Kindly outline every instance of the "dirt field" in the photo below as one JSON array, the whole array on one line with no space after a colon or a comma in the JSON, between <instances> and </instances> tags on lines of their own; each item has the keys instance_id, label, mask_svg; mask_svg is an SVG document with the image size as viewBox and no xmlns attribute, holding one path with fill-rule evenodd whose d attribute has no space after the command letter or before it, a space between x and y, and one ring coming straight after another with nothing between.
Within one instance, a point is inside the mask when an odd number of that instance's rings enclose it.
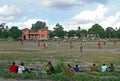
<instances>
[{"instance_id":1,"label":"dirt field","mask_svg":"<svg viewBox=\"0 0 120 81\"><path fill-rule=\"evenodd\" d=\"M72 42L73 46L74 47L70 49L69 44L69 42L63 42L65 41L60 42L60 44L57 42L47 42L48 45L49 46L44 49L43 50L42 43L41 41L41 46L39 46L33 41L25 41L23 46L20 43L20 41L0 41L0 65L3 66L8 66L12 63L10 62L16 61L17 64L21 63L19 62L24 62L26 67L33 67L38 68L45 65L50 60L55 65L60 62L69 63L73 65L74 66L75 64L79 64L80 66L87 67L91 66L94 62L95 63L100 66L101 65L104 63L106 63L108 66L110 63L114 63L114 64L119 70L120 66L120 46L120 42L117 42L117 44L115 47L114 44L115 43L107 41L105 46L104 44L103 46L103 42L101 42L101 49L99 49L97 43L99 42ZM80 49L80 43L83 43L83 51L81 54Z\"/></svg>"},{"instance_id":2,"label":"dirt field","mask_svg":"<svg viewBox=\"0 0 120 81\"><path fill-rule=\"evenodd\" d=\"M44 49L43 50L42 43L41 41L41 46L39 46L33 41L25 41L23 46L20 43L20 41L0 41L0 69L7 69L7 71L9 71L8 67L14 60L18 66L21 63L19 62L23 62L25 63L25 67L44 68L48 61L50 61L53 63L54 67L57 63L64 62L65 64L70 63L74 68L75 64L77 64L81 67L86 67L89 71L89 67L94 63L98 66L102 65L104 63L108 65L109 67L110 63L113 63L115 67L116 72L117 71L120 71L120 41L119 43L118 41L116 46L114 46L114 43L109 41L106 42L106 45L103 45L103 42L101 42L101 49L98 48L98 42L93 41L85 42L72 42L73 46L73 48L70 48L70 46L69 42L61 41L59 44L56 40L56 42L47 42L48 45L49 46ZM0 78L0 81L51 81L49 80L28 80L10 79L6 79ZM80 49L80 43L83 43L83 51L81 54Z\"/></svg>"}]
</instances>

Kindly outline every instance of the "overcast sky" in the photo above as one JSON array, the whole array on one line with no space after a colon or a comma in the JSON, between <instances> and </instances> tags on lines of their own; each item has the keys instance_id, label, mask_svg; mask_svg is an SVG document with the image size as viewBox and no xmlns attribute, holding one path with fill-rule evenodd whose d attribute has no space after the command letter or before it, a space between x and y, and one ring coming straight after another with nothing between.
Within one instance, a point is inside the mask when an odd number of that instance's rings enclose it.
<instances>
[{"instance_id":1,"label":"overcast sky","mask_svg":"<svg viewBox=\"0 0 120 81\"><path fill-rule=\"evenodd\" d=\"M18 26L20 30L21 29L28 27L26 28L31 28L31 24L35 23L37 21L42 21L46 22L46 23L49 28L49 29L53 30L54 26L55 28L56 23L60 23L64 28L66 30L77 29L79 25L81 28L82 29L86 29L91 28L92 25L96 23L100 24L101 26L105 28L110 27L116 28L117 26L119 29L120 25L120 0L2 0L0 3L0 23L6 23L9 27L14 26Z\"/></svg>"}]
</instances>

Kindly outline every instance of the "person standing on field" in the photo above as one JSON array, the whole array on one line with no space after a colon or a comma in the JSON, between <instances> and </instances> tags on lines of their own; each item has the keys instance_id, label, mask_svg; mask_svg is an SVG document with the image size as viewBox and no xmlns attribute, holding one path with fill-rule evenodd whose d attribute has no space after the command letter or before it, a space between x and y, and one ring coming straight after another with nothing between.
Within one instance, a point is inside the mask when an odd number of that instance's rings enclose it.
<instances>
[{"instance_id":1,"label":"person standing on field","mask_svg":"<svg viewBox=\"0 0 120 81\"><path fill-rule=\"evenodd\" d=\"M83 52L83 45L84 44L80 43L80 52Z\"/></svg>"},{"instance_id":2,"label":"person standing on field","mask_svg":"<svg viewBox=\"0 0 120 81\"><path fill-rule=\"evenodd\" d=\"M70 43L70 48L73 48L73 45L71 40Z\"/></svg>"},{"instance_id":3,"label":"person standing on field","mask_svg":"<svg viewBox=\"0 0 120 81\"><path fill-rule=\"evenodd\" d=\"M21 45L25 44L24 43L22 39L21 41Z\"/></svg>"},{"instance_id":4,"label":"person standing on field","mask_svg":"<svg viewBox=\"0 0 120 81\"><path fill-rule=\"evenodd\" d=\"M40 46L40 41L38 41L38 46Z\"/></svg>"},{"instance_id":5,"label":"person standing on field","mask_svg":"<svg viewBox=\"0 0 120 81\"><path fill-rule=\"evenodd\" d=\"M101 49L101 44L102 43L98 42L98 48Z\"/></svg>"},{"instance_id":6,"label":"person standing on field","mask_svg":"<svg viewBox=\"0 0 120 81\"><path fill-rule=\"evenodd\" d=\"M116 41L114 41L114 46L116 46Z\"/></svg>"}]
</instances>

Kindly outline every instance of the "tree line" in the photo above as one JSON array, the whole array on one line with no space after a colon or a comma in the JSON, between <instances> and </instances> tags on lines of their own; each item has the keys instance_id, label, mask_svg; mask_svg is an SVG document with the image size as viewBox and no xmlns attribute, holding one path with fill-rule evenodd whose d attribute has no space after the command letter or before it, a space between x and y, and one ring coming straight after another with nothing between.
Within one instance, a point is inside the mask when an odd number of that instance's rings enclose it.
<instances>
[{"instance_id":1,"label":"tree line","mask_svg":"<svg viewBox=\"0 0 120 81\"><path fill-rule=\"evenodd\" d=\"M51 38L56 37L60 38L64 38L65 36L70 38L71 37L75 37L75 36L79 38L83 37L87 37L89 35L93 35L100 38L120 38L120 28L113 29L115 28L112 27L108 27L105 29L100 25L96 23L97 24L92 25L91 28L87 29L89 30L83 29L82 30L80 26L79 25L77 29L67 31L63 29L65 28L61 25L62 24L57 23L54 28L53 30L49 30L49 37ZM0 26L0 38L5 38L12 37L14 39L18 39L20 36L21 38L22 32L19 28L18 26L12 26L9 30L9 27L4 24L6 23L1 23ZM46 22L38 21L34 24L32 24L31 30L37 30L41 28L48 27L46 24Z\"/></svg>"},{"instance_id":2,"label":"tree line","mask_svg":"<svg viewBox=\"0 0 120 81\"><path fill-rule=\"evenodd\" d=\"M112 27L107 27L105 30L101 25L97 24L92 25L92 27L87 30L85 29L81 29L81 28L79 25L78 27L75 31L75 29L73 30L65 31L63 26L62 28L62 24L61 26L58 22L56 25L57 26L55 26L53 31L50 31L50 37L55 37L56 36L62 38L64 38L66 36L70 38L70 37L74 37L75 36L79 38L86 37L89 35L90 37L90 35L101 38L120 38L120 27L118 30L117 28L115 29Z\"/></svg>"}]
</instances>

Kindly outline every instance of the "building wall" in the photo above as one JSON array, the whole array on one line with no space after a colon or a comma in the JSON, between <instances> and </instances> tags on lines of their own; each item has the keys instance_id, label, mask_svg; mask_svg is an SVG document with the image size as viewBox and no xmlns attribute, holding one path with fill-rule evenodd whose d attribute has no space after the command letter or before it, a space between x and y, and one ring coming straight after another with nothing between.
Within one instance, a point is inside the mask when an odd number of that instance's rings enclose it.
<instances>
[{"instance_id":1,"label":"building wall","mask_svg":"<svg viewBox=\"0 0 120 81\"><path fill-rule=\"evenodd\" d=\"M22 30L22 38L28 40L34 40L36 39L41 40L45 40L43 39L47 40L48 39L49 31L48 33L48 28L42 28L36 31L30 30L26 28Z\"/></svg>"},{"instance_id":2,"label":"building wall","mask_svg":"<svg viewBox=\"0 0 120 81\"><path fill-rule=\"evenodd\" d=\"M29 37L29 34L30 30L26 28L22 30L22 39L27 39L28 41Z\"/></svg>"},{"instance_id":3,"label":"building wall","mask_svg":"<svg viewBox=\"0 0 120 81\"><path fill-rule=\"evenodd\" d=\"M48 30L44 29L40 29L42 30L38 30L39 38L48 38Z\"/></svg>"}]
</instances>

